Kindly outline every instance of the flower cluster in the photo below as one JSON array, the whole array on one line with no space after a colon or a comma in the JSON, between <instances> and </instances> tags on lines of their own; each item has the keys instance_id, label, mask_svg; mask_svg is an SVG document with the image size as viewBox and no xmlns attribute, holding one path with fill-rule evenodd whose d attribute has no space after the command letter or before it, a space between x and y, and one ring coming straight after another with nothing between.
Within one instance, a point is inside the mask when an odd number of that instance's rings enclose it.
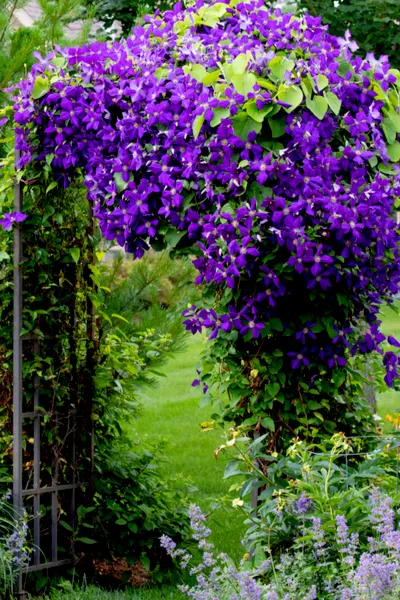
<instances>
[{"instance_id":1,"label":"flower cluster","mask_svg":"<svg viewBox=\"0 0 400 600\"><path fill-rule=\"evenodd\" d=\"M333 536L321 528L321 518L311 517L305 526L303 514L301 529L298 539L290 540L294 548L278 557L269 552L269 559L259 559L256 566L247 554L237 569L226 555L215 556L211 545L206 539L210 532L205 530L204 517L197 507L191 507L191 523L195 538L202 553L202 558L197 565L190 567L190 574L196 576L196 586L181 586L181 590L190 598L197 600L293 600L300 598L304 600L347 600L365 598L372 600L395 600L400 592L400 532L395 529L393 512L390 498L381 495L377 489L373 489L370 501L370 518L375 535L368 540L368 547L363 546L356 534L350 533L346 518L340 514L336 518L336 528ZM185 569L194 559L186 550L178 549L170 538L163 536L160 543L174 559L178 559ZM198 535L198 531L205 531L204 536Z\"/></svg>"},{"instance_id":2,"label":"flower cluster","mask_svg":"<svg viewBox=\"0 0 400 600\"><path fill-rule=\"evenodd\" d=\"M316 387L321 371L328 372L327 380L348 364L350 355L383 351L378 314L380 305L398 292L400 278L399 233L394 214L396 197L400 195L398 160L400 156L398 94L400 73L391 69L385 57L353 57L354 41L333 37L319 19L307 15L302 18L267 10L262 0L205 3L201 0L184 11L179 3L162 16L147 17L144 27L135 27L129 40L59 50L38 61L28 78L19 85L14 103L17 145L22 152L21 167L33 160L48 162L56 179L65 186L81 177L105 238L115 240L139 258L148 247L159 248L165 241L181 248L196 246L198 255L194 262L199 273L196 283L207 287L216 299L213 307L206 305L187 309L185 326L194 333L206 326L212 338L237 341L238 356L252 355L262 343L264 356L278 351L283 355L280 377L269 377L266 383L298 390L299 372L305 372L307 385ZM398 355L385 355L388 385L398 376ZM331 400L337 394L336 390L313 390Z\"/></svg>"}]
</instances>

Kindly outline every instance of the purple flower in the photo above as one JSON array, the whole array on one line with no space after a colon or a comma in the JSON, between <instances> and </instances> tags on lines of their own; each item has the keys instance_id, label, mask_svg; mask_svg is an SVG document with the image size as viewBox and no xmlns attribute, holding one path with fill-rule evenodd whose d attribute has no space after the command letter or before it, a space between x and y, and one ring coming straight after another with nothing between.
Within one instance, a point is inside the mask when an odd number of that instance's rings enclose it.
<instances>
[{"instance_id":1,"label":"purple flower","mask_svg":"<svg viewBox=\"0 0 400 600\"><path fill-rule=\"evenodd\" d=\"M3 218L4 219L0 220L0 225L6 230L11 230L12 227L14 223L17 223L22 222L26 219L28 215L18 212L14 212L12 213L5 213Z\"/></svg>"}]
</instances>

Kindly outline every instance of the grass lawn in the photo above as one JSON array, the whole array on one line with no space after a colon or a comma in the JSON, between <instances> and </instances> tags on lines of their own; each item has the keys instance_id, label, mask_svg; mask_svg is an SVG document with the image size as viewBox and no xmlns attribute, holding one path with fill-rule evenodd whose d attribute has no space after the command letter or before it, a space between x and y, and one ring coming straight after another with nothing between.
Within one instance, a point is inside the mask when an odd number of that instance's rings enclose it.
<instances>
[{"instance_id":1,"label":"grass lawn","mask_svg":"<svg viewBox=\"0 0 400 600\"><path fill-rule=\"evenodd\" d=\"M91 585L86 588L82 589L77 588L72 591L58 590L54 590L51 596L48 600L184 600L185 596L177 589L170 587L156 588L139 590L131 589L124 591L120 591L108 592Z\"/></svg>"},{"instance_id":2,"label":"grass lawn","mask_svg":"<svg viewBox=\"0 0 400 600\"><path fill-rule=\"evenodd\" d=\"M393 391L389 391L379 395L378 402L378 413L381 418L385 420L385 417L388 413L392 415L396 409L400 409L400 392ZM396 339L400 339L400 316L396 314L393 310L386 306L382 311L383 322L382 325L382 330L385 335L393 335ZM386 431L392 431L393 427L390 423L384 421L384 427ZM396 303L397 310L400 310L400 302L399 299Z\"/></svg>"},{"instance_id":3,"label":"grass lawn","mask_svg":"<svg viewBox=\"0 0 400 600\"><path fill-rule=\"evenodd\" d=\"M168 474L176 478L183 478L190 481L197 489L192 496L194 502L200 505L203 510L209 511L211 502L221 500L225 507L215 511L210 518L210 526L214 532L212 540L218 550L229 553L233 558L240 559L244 552L239 542L245 530L243 525L240 511L231 507L233 496L227 493L233 480L223 481L223 476L226 460L222 455L215 461L213 454L216 447L221 444L223 439L221 430L202 432L199 424L210 419L210 407L199 408L199 402L202 396L200 387L191 388L191 383L196 375L195 368L204 342L202 336L198 335L189 338L184 352L179 354L164 367L165 378L160 378L158 387L148 390L148 397L144 402L144 412L139 416L133 435L137 432L141 438L148 437L151 442L167 437L169 441L167 452L169 464L165 465Z\"/></svg>"}]
</instances>

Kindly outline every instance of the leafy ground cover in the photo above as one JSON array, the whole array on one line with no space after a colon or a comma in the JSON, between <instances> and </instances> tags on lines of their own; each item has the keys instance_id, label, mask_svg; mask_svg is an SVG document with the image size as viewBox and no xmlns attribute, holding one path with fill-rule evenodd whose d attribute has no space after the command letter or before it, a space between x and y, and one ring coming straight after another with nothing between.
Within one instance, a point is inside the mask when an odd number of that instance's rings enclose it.
<instances>
[{"instance_id":1,"label":"leafy ground cover","mask_svg":"<svg viewBox=\"0 0 400 600\"><path fill-rule=\"evenodd\" d=\"M198 503L205 512L209 512L211 503L221 501L224 507L216 510L209 520L214 533L212 541L219 550L228 553L236 559L240 559L243 553L240 543L244 528L240 512L230 507L234 496L227 494L232 483L222 480L226 463L225 457L220 457L216 461L213 454L216 447L221 444L223 434L222 430L201 431L200 423L210 420L210 411L206 408L200 408L199 404L202 394L200 388L190 386L196 374L195 370L204 340L198 335L189 338L185 350L169 362L163 370L167 377L160 379L158 386L149 390L148 395L144 400L144 411L137 421L135 433L142 439L148 439L153 442L168 437L169 443L167 454L169 462L165 467L173 478L189 480L197 490L192 493L193 502Z\"/></svg>"}]
</instances>

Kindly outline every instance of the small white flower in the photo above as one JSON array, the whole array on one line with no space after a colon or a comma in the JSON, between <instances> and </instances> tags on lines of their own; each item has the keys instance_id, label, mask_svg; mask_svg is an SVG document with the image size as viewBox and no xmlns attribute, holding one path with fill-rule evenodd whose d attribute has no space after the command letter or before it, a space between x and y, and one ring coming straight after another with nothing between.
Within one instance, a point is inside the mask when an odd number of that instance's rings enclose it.
<instances>
[{"instance_id":1,"label":"small white flower","mask_svg":"<svg viewBox=\"0 0 400 600\"><path fill-rule=\"evenodd\" d=\"M236 508L236 507L240 507L244 505L244 501L239 498L235 498L232 502L232 506Z\"/></svg>"}]
</instances>

